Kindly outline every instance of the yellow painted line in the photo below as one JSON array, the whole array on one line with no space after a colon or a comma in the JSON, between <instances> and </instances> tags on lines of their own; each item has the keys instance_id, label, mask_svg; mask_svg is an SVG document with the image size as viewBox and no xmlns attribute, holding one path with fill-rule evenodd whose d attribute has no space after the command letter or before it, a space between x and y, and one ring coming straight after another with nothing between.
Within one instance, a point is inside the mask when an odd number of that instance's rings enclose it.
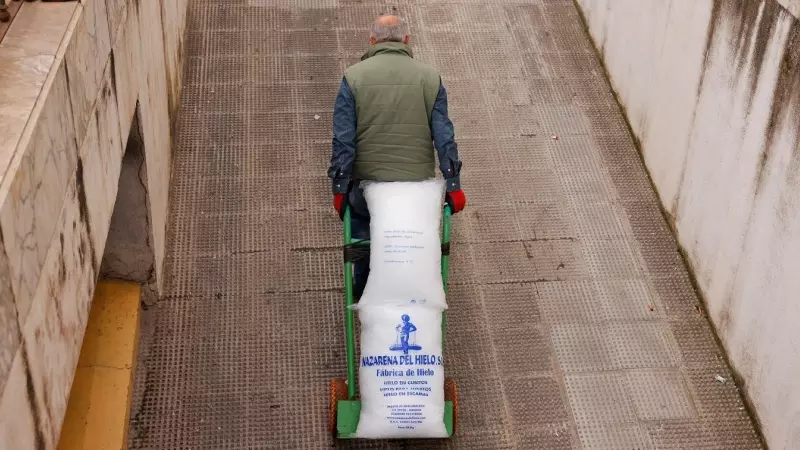
<instances>
[{"instance_id":1,"label":"yellow painted line","mask_svg":"<svg viewBox=\"0 0 800 450\"><path fill-rule=\"evenodd\" d=\"M141 294L139 285L131 283L102 281L97 285L83 342L78 366L73 383L68 406L58 448L62 450L85 450L126 449L127 433L133 377L135 367L139 328L140 298Z\"/></svg>"}]
</instances>

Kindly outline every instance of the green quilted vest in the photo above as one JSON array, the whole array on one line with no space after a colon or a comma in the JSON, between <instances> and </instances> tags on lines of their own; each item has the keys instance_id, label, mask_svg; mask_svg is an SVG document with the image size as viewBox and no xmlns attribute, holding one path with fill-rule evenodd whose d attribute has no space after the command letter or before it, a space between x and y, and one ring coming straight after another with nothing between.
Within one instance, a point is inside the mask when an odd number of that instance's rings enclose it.
<instances>
[{"instance_id":1,"label":"green quilted vest","mask_svg":"<svg viewBox=\"0 0 800 450\"><path fill-rule=\"evenodd\" d=\"M437 71L425 64L413 59L411 49L405 44L393 42L375 44L363 57L362 61L346 70L345 77L354 95L357 115L356 154L353 170L353 179L384 181L420 181L435 177L435 158L430 126L431 113L440 87L440 77Z\"/></svg>"}]
</instances>

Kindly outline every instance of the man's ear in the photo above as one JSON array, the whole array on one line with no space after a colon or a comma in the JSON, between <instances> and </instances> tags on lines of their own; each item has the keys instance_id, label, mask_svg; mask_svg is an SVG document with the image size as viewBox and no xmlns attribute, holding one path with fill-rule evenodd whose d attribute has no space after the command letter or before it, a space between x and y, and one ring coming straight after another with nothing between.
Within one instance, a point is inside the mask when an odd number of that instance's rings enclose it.
<instances>
[{"instance_id":1,"label":"man's ear","mask_svg":"<svg viewBox=\"0 0 800 450\"><path fill-rule=\"evenodd\" d=\"M376 38L372 37L370 37L370 43L372 46L376 45L377 41Z\"/></svg>"}]
</instances>

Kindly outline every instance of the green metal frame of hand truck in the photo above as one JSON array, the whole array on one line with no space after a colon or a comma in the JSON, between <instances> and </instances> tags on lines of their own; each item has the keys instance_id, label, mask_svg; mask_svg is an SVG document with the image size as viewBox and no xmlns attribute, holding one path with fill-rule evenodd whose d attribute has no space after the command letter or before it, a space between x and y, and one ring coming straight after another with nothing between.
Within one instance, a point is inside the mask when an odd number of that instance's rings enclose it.
<instances>
[{"instance_id":1,"label":"green metal frame of hand truck","mask_svg":"<svg viewBox=\"0 0 800 450\"><path fill-rule=\"evenodd\" d=\"M331 381L330 392L330 431L339 439L355 439L360 414L361 402L356 397L356 374L354 312L351 307L354 303L353 288L353 259L345 257L344 267L345 289L345 317L347 380L337 379ZM458 396L455 381L447 379L445 383L445 406L444 421L449 437L455 433L458 414ZM445 206L443 213L441 273L445 292L448 288L449 252L452 213L450 206ZM351 232L351 217L349 207L346 207L343 220L345 252L349 248L369 249L370 240L353 240ZM442 312L442 338L444 347L445 323L445 313Z\"/></svg>"}]
</instances>

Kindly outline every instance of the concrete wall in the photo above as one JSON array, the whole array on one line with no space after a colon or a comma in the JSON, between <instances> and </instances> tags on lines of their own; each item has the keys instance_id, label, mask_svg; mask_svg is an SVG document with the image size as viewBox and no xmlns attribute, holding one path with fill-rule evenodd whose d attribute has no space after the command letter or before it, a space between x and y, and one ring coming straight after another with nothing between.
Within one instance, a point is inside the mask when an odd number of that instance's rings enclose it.
<instances>
[{"instance_id":1,"label":"concrete wall","mask_svg":"<svg viewBox=\"0 0 800 450\"><path fill-rule=\"evenodd\" d=\"M769 445L775 449L800 449L800 302L800 110L800 23L796 17L800 4L798 0L672 0L577 0L642 150L644 160L694 270L713 321L752 402Z\"/></svg>"},{"instance_id":2,"label":"concrete wall","mask_svg":"<svg viewBox=\"0 0 800 450\"><path fill-rule=\"evenodd\" d=\"M116 201L109 228L108 236L100 269L100 279L122 280L146 286L148 291L155 283L155 261L151 223L148 204L147 177L147 170L141 133L136 113L121 165Z\"/></svg>"},{"instance_id":3,"label":"concrete wall","mask_svg":"<svg viewBox=\"0 0 800 450\"><path fill-rule=\"evenodd\" d=\"M85 0L65 3L25 3L0 46L0 262L0 449L55 448L59 435L116 200L125 143L138 105L147 171L146 188L157 284L162 278L171 154L170 118L178 104L182 58L181 46L188 0Z\"/></svg>"}]
</instances>

